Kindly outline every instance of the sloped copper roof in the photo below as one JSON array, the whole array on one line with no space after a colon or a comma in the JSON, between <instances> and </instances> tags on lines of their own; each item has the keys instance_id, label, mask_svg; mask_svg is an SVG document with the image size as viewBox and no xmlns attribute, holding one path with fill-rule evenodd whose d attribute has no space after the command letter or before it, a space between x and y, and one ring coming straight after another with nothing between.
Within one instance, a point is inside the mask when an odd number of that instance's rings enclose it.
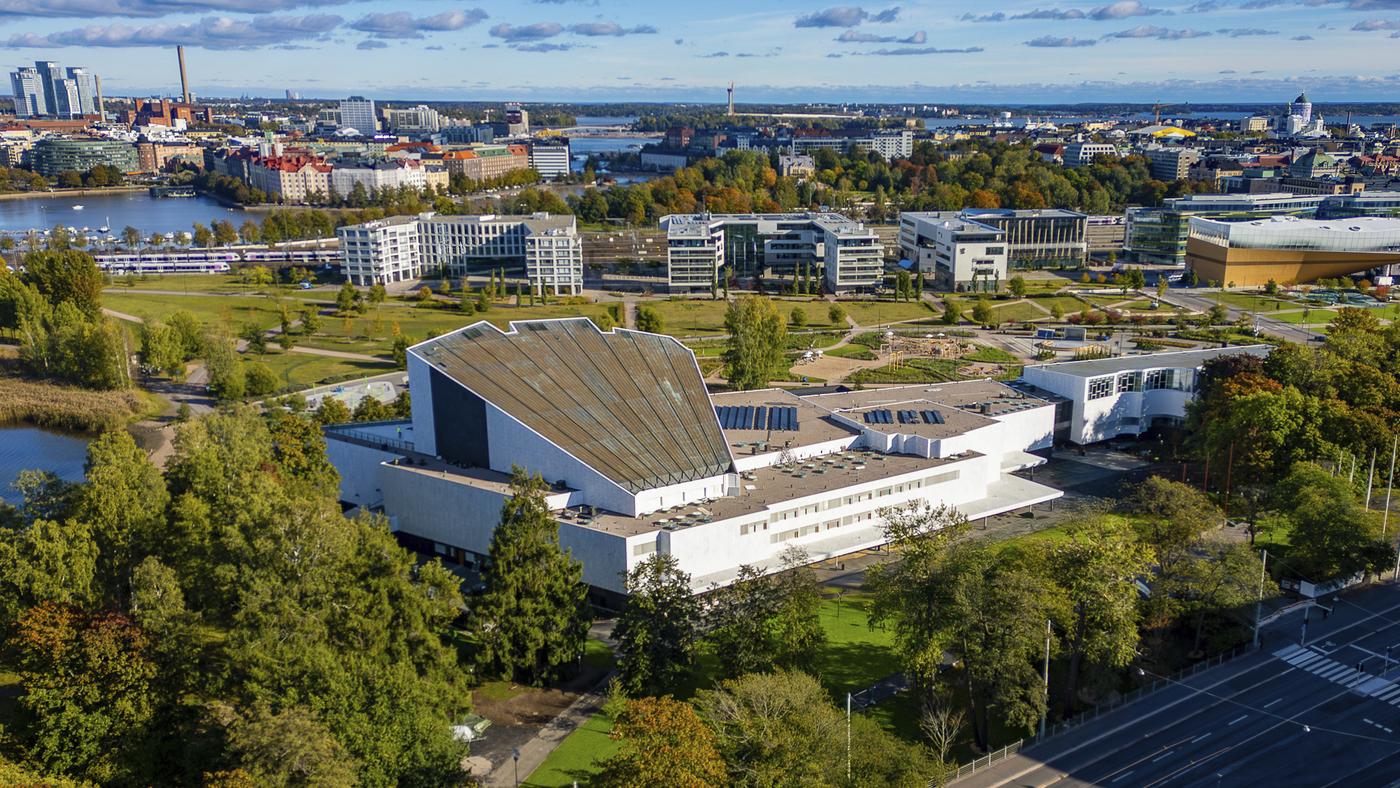
<instances>
[{"instance_id":1,"label":"sloped copper roof","mask_svg":"<svg viewBox=\"0 0 1400 788\"><path fill-rule=\"evenodd\" d=\"M587 318L513 322L507 333L484 321L413 347L413 352L460 384L624 488L635 492L727 473L733 462L692 352L670 337L621 329L603 333Z\"/></svg>"}]
</instances>

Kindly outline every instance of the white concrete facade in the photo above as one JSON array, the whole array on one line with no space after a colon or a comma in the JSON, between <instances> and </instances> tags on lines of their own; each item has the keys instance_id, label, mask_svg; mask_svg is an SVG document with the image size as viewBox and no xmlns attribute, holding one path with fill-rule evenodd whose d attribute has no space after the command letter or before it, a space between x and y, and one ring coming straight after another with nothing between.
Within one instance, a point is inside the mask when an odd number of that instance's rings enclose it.
<instances>
[{"instance_id":1,"label":"white concrete facade","mask_svg":"<svg viewBox=\"0 0 1400 788\"><path fill-rule=\"evenodd\" d=\"M496 260L521 265L531 286L554 295L578 295L583 289L582 247L574 217L539 214L528 216L463 215L441 216L429 213L413 217L398 217L338 228L345 271L353 283L360 285L404 281L444 271L452 277L466 276L471 262Z\"/></svg>"},{"instance_id":2,"label":"white concrete facade","mask_svg":"<svg viewBox=\"0 0 1400 788\"><path fill-rule=\"evenodd\" d=\"M540 475L551 485L546 500L558 517L561 544L583 562L585 582L606 593L622 595L624 574L656 552L673 555L697 592L732 581L744 564L772 570L789 547L801 547L813 562L884 544L884 508L920 502L955 507L973 519L1054 500L1061 492L1009 474L1044 461L1031 453L1051 447L1056 407L995 382L980 381L801 396L778 390L731 393L704 400L711 409L789 409L797 415L787 424L722 427L730 465L724 472L677 483L630 490L524 421L473 390L474 376L456 365L471 355L427 353L433 340L410 349L408 376L414 393L410 423L335 426L327 431L331 459L342 472L342 500L383 509L394 529L453 559L473 565L488 553L501 508L509 494L508 474L514 466ZM464 467L443 459L442 427L460 418L473 418L490 453L481 467ZM447 406L458 387L470 394L464 406ZM685 440L678 427L663 442Z\"/></svg>"},{"instance_id":3,"label":"white concrete facade","mask_svg":"<svg viewBox=\"0 0 1400 788\"><path fill-rule=\"evenodd\" d=\"M945 213L927 213L901 212L899 241L902 256L914 263L917 270L931 275L933 287L947 291L997 290L1008 277L1008 251L1005 232L995 227L974 221L949 216Z\"/></svg>"},{"instance_id":4,"label":"white concrete facade","mask_svg":"<svg viewBox=\"0 0 1400 788\"><path fill-rule=\"evenodd\" d=\"M1067 439L1081 446L1123 436L1138 436L1155 426L1179 424L1185 419L1187 403L1193 399L1198 387L1198 374L1203 364L1209 359L1233 354L1266 355L1270 346L1249 346L1173 352L1086 361L1077 361L1025 366L1021 380L1037 388L1071 400L1073 409Z\"/></svg>"},{"instance_id":5,"label":"white concrete facade","mask_svg":"<svg viewBox=\"0 0 1400 788\"><path fill-rule=\"evenodd\" d=\"M710 292L718 281L718 270L726 264L727 235L732 232L750 240L754 247L751 251L766 266L780 266L787 270L796 270L793 266L820 264L827 292L840 293L871 289L882 285L884 276L884 248L877 233L863 224L834 213L788 213L784 214L704 214L668 215L660 220L661 228L667 231L668 257L668 285L672 292Z\"/></svg>"}]
</instances>

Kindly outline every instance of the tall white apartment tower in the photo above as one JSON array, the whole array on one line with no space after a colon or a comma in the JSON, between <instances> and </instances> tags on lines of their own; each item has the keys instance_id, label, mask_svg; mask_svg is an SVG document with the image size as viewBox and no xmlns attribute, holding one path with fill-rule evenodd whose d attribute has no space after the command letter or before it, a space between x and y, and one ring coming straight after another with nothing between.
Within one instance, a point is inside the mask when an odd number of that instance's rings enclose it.
<instances>
[{"instance_id":1,"label":"tall white apartment tower","mask_svg":"<svg viewBox=\"0 0 1400 788\"><path fill-rule=\"evenodd\" d=\"M373 136L379 129L375 102L362 96L352 96L340 102L340 124L342 128L354 129L363 136Z\"/></svg>"}]
</instances>

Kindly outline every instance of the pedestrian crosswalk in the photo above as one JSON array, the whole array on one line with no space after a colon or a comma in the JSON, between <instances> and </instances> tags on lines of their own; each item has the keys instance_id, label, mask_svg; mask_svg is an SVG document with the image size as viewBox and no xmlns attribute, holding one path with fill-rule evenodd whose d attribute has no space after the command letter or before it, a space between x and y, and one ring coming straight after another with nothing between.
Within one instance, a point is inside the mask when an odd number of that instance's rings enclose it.
<instances>
[{"instance_id":1,"label":"pedestrian crosswalk","mask_svg":"<svg viewBox=\"0 0 1400 788\"><path fill-rule=\"evenodd\" d=\"M1400 685L1388 679L1357 670L1357 664L1344 664L1328 657L1311 648L1293 644L1272 653L1278 658L1294 666L1363 695L1369 696L1396 706L1400 706Z\"/></svg>"}]
</instances>

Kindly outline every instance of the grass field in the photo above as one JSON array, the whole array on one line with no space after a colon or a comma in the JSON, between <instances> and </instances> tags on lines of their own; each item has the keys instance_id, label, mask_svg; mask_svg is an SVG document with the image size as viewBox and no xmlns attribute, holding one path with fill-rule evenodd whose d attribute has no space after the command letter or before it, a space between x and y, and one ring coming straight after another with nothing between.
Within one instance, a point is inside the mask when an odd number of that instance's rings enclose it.
<instances>
[{"instance_id":1,"label":"grass field","mask_svg":"<svg viewBox=\"0 0 1400 788\"><path fill-rule=\"evenodd\" d=\"M370 362L335 358L298 353L270 352L260 358L252 355L244 356L250 360L259 360L268 365L282 381L284 390L299 390L329 381L377 375L392 371L395 367L389 362Z\"/></svg>"},{"instance_id":2,"label":"grass field","mask_svg":"<svg viewBox=\"0 0 1400 788\"><path fill-rule=\"evenodd\" d=\"M862 301L838 301L852 319L861 326L870 327L896 322L933 319L939 313L924 302Z\"/></svg>"},{"instance_id":3,"label":"grass field","mask_svg":"<svg viewBox=\"0 0 1400 788\"><path fill-rule=\"evenodd\" d=\"M829 355L841 358L860 360L874 360L877 356L871 349L865 346L856 344L849 344L844 346L825 351Z\"/></svg>"},{"instance_id":4,"label":"grass field","mask_svg":"<svg viewBox=\"0 0 1400 788\"><path fill-rule=\"evenodd\" d=\"M108 292L102 296L103 306L116 311L141 317L147 320L164 320L174 311L187 310L208 326L222 325L235 333L250 324L264 329L277 326L280 321L280 313L276 302L271 298L255 296L193 296L157 295ZM302 307L301 301L286 300L287 307L294 312Z\"/></svg>"},{"instance_id":5,"label":"grass field","mask_svg":"<svg viewBox=\"0 0 1400 788\"><path fill-rule=\"evenodd\" d=\"M639 305L649 306L661 315L664 332L680 336L724 333L724 318L729 302L722 300L686 299L643 302ZM789 328L792 329L790 315L793 309L800 309L806 315L806 325L801 328L823 328L832 326L828 315L830 304L824 301L782 300L775 301L780 314L789 321Z\"/></svg>"},{"instance_id":6,"label":"grass field","mask_svg":"<svg viewBox=\"0 0 1400 788\"><path fill-rule=\"evenodd\" d=\"M1047 312L1052 310L1054 305L1058 304L1066 315L1080 311L1086 308L1086 304L1082 301L1072 296L1064 295L1057 295L1057 296L1033 298L1033 302L1043 307Z\"/></svg>"},{"instance_id":7,"label":"grass field","mask_svg":"<svg viewBox=\"0 0 1400 788\"><path fill-rule=\"evenodd\" d=\"M1254 295L1243 293L1223 292L1209 294L1210 299L1235 308L1258 312L1270 312L1280 309L1296 308L1298 304L1293 302L1261 295Z\"/></svg>"},{"instance_id":8,"label":"grass field","mask_svg":"<svg viewBox=\"0 0 1400 788\"><path fill-rule=\"evenodd\" d=\"M994 307L994 313L1004 322L1017 322L1044 318L1048 316L1045 312L1030 303L1022 302L1013 302L998 305Z\"/></svg>"},{"instance_id":9,"label":"grass field","mask_svg":"<svg viewBox=\"0 0 1400 788\"><path fill-rule=\"evenodd\" d=\"M964 378L956 372L961 362L945 359L915 358L904 360L899 368L889 365L872 369L859 370L849 376L846 382L863 384L876 383L911 383L956 381Z\"/></svg>"},{"instance_id":10,"label":"grass field","mask_svg":"<svg viewBox=\"0 0 1400 788\"><path fill-rule=\"evenodd\" d=\"M870 596L861 592L850 592L838 599L833 589L823 589L827 595L817 613L828 640L814 657L812 672L831 693L834 701L844 698L846 692L864 688L900 670L890 631L870 626L869 618ZM617 751L619 744L610 738L611 721L601 712L568 736L522 784L544 788L564 788L576 780L583 786L598 772L597 764ZM676 697L688 698L697 690L713 686L717 662L708 648L702 648L697 675L691 687L677 688Z\"/></svg>"},{"instance_id":11,"label":"grass field","mask_svg":"<svg viewBox=\"0 0 1400 788\"><path fill-rule=\"evenodd\" d=\"M113 277L110 287L119 289L126 288L142 290L176 290L194 293L241 293L278 292L289 295L304 292L293 284L255 285L244 283L239 275L168 274L170 275L150 275L134 277Z\"/></svg>"},{"instance_id":12,"label":"grass field","mask_svg":"<svg viewBox=\"0 0 1400 788\"><path fill-rule=\"evenodd\" d=\"M975 351L962 358L967 361L998 363L1017 363L1018 359L1010 353L1002 349L983 345L979 345Z\"/></svg>"},{"instance_id":13,"label":"grass field","mask_svg":"<svg viewBox=\"0 0 1400 788\"><path fill-rule=\"evenodd\" d=\"M1278 313L1268 313L1267 317L1272 320L1293 324L1326 325L1336 316L1336 311L1313 308L1305 315L1303 310Z\"/></svg>"}]
</instances>

